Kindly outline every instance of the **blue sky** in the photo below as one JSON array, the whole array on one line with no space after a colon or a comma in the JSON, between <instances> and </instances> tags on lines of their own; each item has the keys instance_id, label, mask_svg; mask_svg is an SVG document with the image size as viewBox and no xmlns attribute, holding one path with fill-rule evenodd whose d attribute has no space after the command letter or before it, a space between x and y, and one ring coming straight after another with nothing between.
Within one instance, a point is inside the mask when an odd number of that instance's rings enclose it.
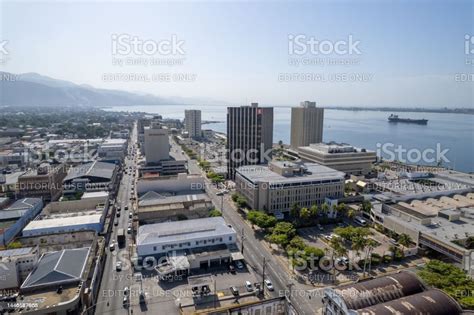
<instances>
[{"instance_id":1,"label":"blue sky","mask_svg":"<svg viewBox=\"0 0 474 315\"><path fill-rule=\"evenodd\" d=\"M188 1L176 2L108 2L53 1L49 2L1 2L0 40L8 40L8 60L0 69L16 73L35 72L56 78L103 88L143 92L157 95L208 98L239 104L255 101L273 105L294 105L305 99L314 100L322 105L347 106L379 106L472 107L474 96L473 82L456 82L456 74L469 74L473 72L473 65L466 65L466 59L474 59L474 55L464 54L464 35L474 33L473 16L474 6L472 1L328 1L192 2ZM141 39L158 41L171 38L174 33L179 40L184 40L185 59L182 65L170 66L118 66L112 64L111 34L127 34ZM292 56L288 54L288 34L299 35L334 42L347 39L349 35L359 41L360 55ZM154 74L195 74L195 79L188 82L155 82L103 81L103 73L138 73L150 77ZM332 60L356 59L357 64L348 66L320 65L289 65L289 59L312 60L321 57ZM309 81L280 81L281 74L312 74L316 79ZM354 80L335 82L335 74L344 74L350 78L368 76L367 83ZM132 54L124 57L133 58L139 57ZM154 54L154 58L169 58Z\"/></svg>"}]
</instances>

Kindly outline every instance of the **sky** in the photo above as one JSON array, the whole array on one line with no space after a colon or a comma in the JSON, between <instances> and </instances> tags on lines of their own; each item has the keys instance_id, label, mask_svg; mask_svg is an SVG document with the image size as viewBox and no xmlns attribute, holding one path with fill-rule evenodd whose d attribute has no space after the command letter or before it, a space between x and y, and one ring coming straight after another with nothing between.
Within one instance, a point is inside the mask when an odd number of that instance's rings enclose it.
<instances>
[{"instance_id":1,"label":"sky","mask_svg":"<svg viewBox=\"0 0 474 315\"><path fill-rule=\"evenodd\" d=\"M6 41L7 58L0 65L0 70L15 73L35 72L46 76L101 88L147 93L167 97L189 97L238 104L257 102L267 105L294 105L303 100L312 100L323 106L465 107L474 107L474 91L473 72L474 52L466 54L466 36L474 35L474 1L447 0L443 1L339 1L184 1L172 2L150 1L48 1L0 1L0 41ZM148 46L129 51L127 41L134 38ZM321 44L310 52L310 40ZM153 62L175 62L175 65L149 64ZM474 49L474 41L467 40L469 48ZM173 50L169 44L174 39L176 44ZM124 62L142 63L130 66ZM164 49L153 51L157 46Z\"/></svg>"}]
</instances>

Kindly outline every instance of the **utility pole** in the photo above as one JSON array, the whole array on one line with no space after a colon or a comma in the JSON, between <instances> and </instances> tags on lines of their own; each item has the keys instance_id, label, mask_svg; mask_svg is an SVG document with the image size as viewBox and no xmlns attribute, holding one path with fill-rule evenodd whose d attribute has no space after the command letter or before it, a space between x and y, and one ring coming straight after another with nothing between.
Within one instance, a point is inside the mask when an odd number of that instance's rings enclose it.
<instances>
[{"instance_id":1,"label":"utility pole","mask_svg":"<svg viewBox=\"0 0 474 315\"><path fill-rule=\"evenodd\" d=\"M262 293L264 295L265 288L264 290L265 284L264 282L265 278L265 273L266 261L265 257L263 257L263 261L262 274L262 284L261 282Z\"/></svg>"},{"instance_id":2,"label":"utility pole","mask_svg":"<svg viewBox=\"0 0 474 315\"><path fill-rule=\"evenodd\" d=\"M244 228L242 228L241 233L241 254L243 254L244 250L244 242L245 238L244 233Z\"/></svg>"}]
</instances>

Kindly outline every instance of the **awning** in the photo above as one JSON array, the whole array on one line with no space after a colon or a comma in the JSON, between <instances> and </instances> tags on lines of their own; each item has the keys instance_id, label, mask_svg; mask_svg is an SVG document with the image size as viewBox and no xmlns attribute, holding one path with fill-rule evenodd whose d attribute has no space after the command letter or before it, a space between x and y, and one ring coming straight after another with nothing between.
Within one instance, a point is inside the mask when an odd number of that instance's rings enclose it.
<instances>
[{"instance_id":1,"label":"awning","mask_svg":"<svg viewBox=\"0 0 474 315\"><path fill-rule=\"evenodd\" d=\"M244 257L242 253L238 252L235 252L231 253L232 262L233 261L244 260Z\"/></svg>"}]
</instances>

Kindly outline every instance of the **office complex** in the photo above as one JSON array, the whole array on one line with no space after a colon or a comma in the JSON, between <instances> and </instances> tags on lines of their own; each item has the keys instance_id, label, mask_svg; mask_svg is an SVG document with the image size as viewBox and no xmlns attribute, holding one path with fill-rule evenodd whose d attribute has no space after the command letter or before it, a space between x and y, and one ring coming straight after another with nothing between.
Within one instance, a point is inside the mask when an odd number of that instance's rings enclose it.
<instances>
[{"instance_id":1,"label":"office complex","mask_svg":"<svg viewBox=\"0 0 474 315\"><path fill-rule=\"evenodd\" d=\"M200 138L202 134L201 129L201 111L199 110L185 110L185 129L188 133L189 137L194 138Z\"/></svg>"},{"instance_id":2,"label":"office complex","mask_svg":"<svg viewBox=\"0 0 474 315\"><path fill-rule=\"evenodd\" d=\"M315 204L320 205L326 201L326 198L334 199L343 197L344 193L344 173L332 169L318 164L309 164L271 161L268 166L261 165L255 166L242 166L237 169L235 179L237 191L245 197L249 206L254 209L262 210L278 215L288 213L295 203L301 207L310 207Z\"/></svg>"},{"instance_id":3,"label":"office complex","mask_svg":"<svg viewBox=\"0 0 474 315\"><path fill-rule=\"evenodd\" d=\"M376 152L367 150L363 148L359 148L346 144L332 143L313 143L307 146L302 146L297 148L299 157L304 161L321 164L352 175L366 175L371 171L372 165L376 160Z\"/></svg>"},{"instance_id":4,"label":"office complex","mask_svg":"<svg viewBox=\"0 0 474 315\"><path fill-rule=\"evenodd\" d=\"M159 161L164 160L169 160L169 151L170 147L169 140L169 134L168 129L163 126L159 123L153 120L150 127L145 127L144 137L145 151L146 164L161 162Z\"/></svg>"},{"instance_id":5,"label":"office complex","mask_svg":"<svg viewBox=\"0 0 474 315\"><path fill-rule=\"evenodd\" d=\"M252 103L250 106L228 107L227 112L227 135L228 139L227 144L228 177L232 179L235 177L235 169L244 165L251 165L265 163L269 161L271 154L273 135L273 107L258 107L258 103Z\"/></svg>"},{"instance_id":6,"label":"office complex","mask_svg":"<svg viewBox=\"0 0 474 315\"><path fill-rule=\"evenodd\" d=\"M316 102L303 101L299 107L293 107L291 111L291 136L290 141L291 147L296 148L303 146L307 146L311 143L317 143L322 142L323 136L324 108L316 108Z\"/></svg>"}]
</instances>

